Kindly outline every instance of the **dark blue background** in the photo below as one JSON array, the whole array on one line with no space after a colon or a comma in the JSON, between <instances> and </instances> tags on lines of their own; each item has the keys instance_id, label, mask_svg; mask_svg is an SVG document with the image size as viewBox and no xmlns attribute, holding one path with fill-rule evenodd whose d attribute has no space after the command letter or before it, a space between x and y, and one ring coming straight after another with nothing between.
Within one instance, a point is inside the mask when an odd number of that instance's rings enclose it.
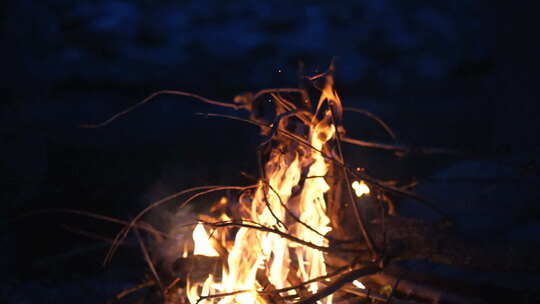
<instances>
[{"instance_id":1,"label":"dark blue background","mask_svg":"<svg viewBox=\"0 0 540 304\"><path fill-rule=\"evenodd\" d=\"M15 303L35 303L26 290L51 303L68 302L86 293L99 296L85 299L90 303L101 297L109 297L133 281L142 280L141 270L120 276L139 255L134 249L127 250L116 271L103 271L97 266L106 249L83 237L71 235L58 226L64 224L110 235L120 227L98 224L73 216L50 214L24 217L15 222L9 220L31 211L61 207L88 210L125 219L156 199L175 191L195 185L248 183L237 173L242 170L254 172L255 160L253 152L260 139L255 128L232 121L202 119L195 112L229 112L183 97L161 97L104 128L92 130L78 128L79 124L98 122L161 89L178 89L229 102L236 94L271 87L296 87L301 62L307 75L322 72L335 57L337 86L345 105L371 110L393 125L403 143L451 148L534 168L539 146L536 130L538 111L535 82L526 69L535 55L519 38L529 28L522 11L497 14L492 1L259 1L244 0L154 1L104 1L18 0L1 4L1 59L0 152L2 215L3 266L10 274L1 291ZM348 146L347 159L384 178L425 177L460 160L451 158L397 159ZM360 116L348 114L344 120L350 136L374 140L387 140L377 127Z\"/></svg>"}]
</instances>

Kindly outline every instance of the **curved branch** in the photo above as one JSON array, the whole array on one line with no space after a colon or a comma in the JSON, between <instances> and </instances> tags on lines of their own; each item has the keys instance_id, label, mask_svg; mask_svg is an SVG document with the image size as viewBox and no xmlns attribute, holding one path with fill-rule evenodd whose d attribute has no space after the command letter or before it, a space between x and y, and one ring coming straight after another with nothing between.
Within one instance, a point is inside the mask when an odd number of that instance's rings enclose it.
<instances>
[{"instance_id":1,"label":"curved branch","mask_svg":"<svg viewBox=\"0 0 540 304\"><path fill-rule=\"evenodd\" d=\"M341 276L335 281L331 284L325 288L309 297L308 298L298 302L295 304L313 304L322 299L332 294L341 288L346 284L351 282L359 278L379 272L382 269L377 266L372 265L358 269L353 270Z\"/></svg>"},{"instance_id":2,"label":"curved branch","mask_svg":"<svg viewBox=\"0 0 540 304\"><path fill-rule=\"evenodd\" d=\"M326 159L331 161L338 166L346 168L347 172L358 178L363 179L371 185L373 185L383 190L402 196L410 197L432 209L446 219L451 220L451 217L429 200L415 193L396 187L386 184L366 174L357 171L340 160L339 160L316 148L304 139L299 136L284 129L279 128L280 132L286 136L311 149L318 152ZM261 123L253 120L241 118L230 115L210 113L205 114L199 113L200 115L204 115L207 117L217 117L230 119L244 122L261 127L271 128L263 123ZM346 142L343 138L342 141Z\"/></svg>"},{"instance_id":3,"label":"curved branch","mask_svg":"<svg viewBox=\"0 0 540 304\"><path fill-rule=\"evenodd\" d=\"M127 236L130 230L134 227L141 217L154 208L168 202L173 199L190 192L202 190L213 189L227 190L230 189L243 190L249 188L254 187L254 185L241 187L237 186L204 186L196 187L184 190L170 195L164 198L153 203L144 209L140 212L117 234L115 238L115 242L111 247L106 256L104 263L106 263L110 261L119 243L123 241Z\"/></svg>"},{"instance_id":4,"label":"curved branch","mask_svg":"<svg viewBox=\"0 0 540 304\"><path fill-rule=\"evenodd\" d=\"M462 156L465 154L455 150L439 148L425 147L418 147L408 146L397 144L391 144L376 142L367 141L355 139L347 137L342 137L342 141L351 144L364 147L373 148L392 151L396 152L407 153L411 153L429 155L443 155Z\"/></svg>"},{"instance_id":5,"label":"curved branch","mask_svg":"<svg viewBox=\"0 0 540 304\"><path fill-rule=\"evenodd\" d=\"M129 107L122 111L114 115L110 118L100 123L96 124L84 124L79 127L86 128L97 128L105 126L120 117L127 114L132 111L138 108L151 101L156 97L160 95L175 95L191 97L197 99L206 103L219 106L232 108L236 110L243 108L244 107L233 104L217 101L206 98L196 94L181 91L171 90L162 90L153 93L138 103L134 105Z\"/></svg>"},{"instance_id":6,"label":"curved branch","mask_svg":"<svg viewBox=\"0 0 540 304\"><path fill-rule=\"evenodd\" d=\"M246 224L244 219L239 222L230 221L216 222L208 222L200 220L201 223L208 226L216 228L217 227L241 227L258 230L270 233L273 233L278 235L293 242L318 250L325 252L334 252L338 251L343 252L352 252L361 253L361 250L348 249L344 249L335 247L330 247L320 246L296 237L282 231L258 224Z\"/></svg>"},{"instance_id":7,"label":"curved branch","mask_svg":"<svg viewBox=\"0 0 540 304\"><path fill-rule=\"evenodd\" d=\"M364 109L355 108L349 107L344 107L343 110L346 111L360 113L374 120L382 126L385 130L392 138L395 142L396 138L396 137L395 133L384 120L372 113Z\"/></svg>"}]
</instances>

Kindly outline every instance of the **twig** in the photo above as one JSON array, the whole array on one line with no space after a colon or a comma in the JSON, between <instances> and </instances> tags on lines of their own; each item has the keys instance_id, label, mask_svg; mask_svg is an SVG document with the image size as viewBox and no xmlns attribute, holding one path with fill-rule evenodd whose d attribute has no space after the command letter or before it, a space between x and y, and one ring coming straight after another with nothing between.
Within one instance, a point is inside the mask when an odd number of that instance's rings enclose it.
<instances>
[{"instance_id":1,"label":"twig","mask_svg":"<svg viewBox=\"0 0 540 304\"><path fill-rule=\"evenodd\" d=\"M351 268L350 264L349 266L344 266L339 268L333 272L329 274L321 276L308 280L296 285L279 289L277 289L271 292L279 292L277 293L285 292L290 290L297 289L306 285L316 282L322 281L331 278L340 274L344 271L349 269Z\"/></svg>"},{"instance_id":2,"label":"twig","mask_svg":"<svg viewBox=\"0 0 540 304\"><path fill-rule=\"evenodd\" d=\"M312 146L311 144L307 142L302 138L284 129L279 130L286 136L320 153L325 158L340 166L345 167L349 173L358 178L363 179L367 182L389 192L403 196L411 197L417 201L424 204L432 209L448 220L451 220L451 217L443 211L434 205L431 201L416 194L399 188L384 184L384 183L366 174L361 173L346 165L341 161ZM218 117L241 121L244 122L261 127L270 128L267 125L253 120L240 118L230 115L210 113L205 114L199 113L208 117Z\"/></svg>"},{"instance_id":3,"label":"twig","mask_svg":"<svg viewBox=\"0 0 540 304\"><path fill-rule=\"evenodd\" d=\"M29 213L25 214L23 217L35 215L43 213L55 212L60 213L67 213L79 215L97 219L113 223L125 225L130 223L128 221L122 220L115 218L86 211L64 208L56 208L54 209L49 209L36 211ZM158 230L149 224L141 221L134 226L154 234L159 235L163 237L170 238L171 236L164 232Z\"/></svg>"},{"instance_id":4,"label":"twig","mask_svg":"<svg viewBox=\"0 0 540 304\"><path fill-rule=\"evenodd\" d=\"M170 289L174 287L174 285L176 285L180 280L180 278L175 278L175 279L171 281L165 289L165 292L168 293Z\"/></svg>"},{"instance_id":5,"label":"twig","mask_svg":"<svg viewBox=\"0 0 540 304\"><path fill-rule=\"evenodd\" d=\"M255 100L262 95L270 93L298 93L302 95L305 99L307 97L307 93L304 89L294 88L271 88L269 89L265 89L261 90L254 95L252 99L253 100Z\"/></svg>"},{"instance_id":6,"label":"twig","mask_svg":"<svg viewBox=\"0 0 540 304\"><path fill-rule=\"evenodd\" d=\"M196 198L207 194L213 192L227 190L244 190L248 189L255 188L258 186L256 185L251 185L249 186L221 186L206 190L193 195L183 202L179 207L179 208L183 208L184 207L189 203Z\"/></svg>"},{"instance_id":7,"label":"twig","mask_svg":"<svg viewBox=\"0 0 540 304\"><path fill-rule=\"evenodd\" d=\"M145 260L147 263L155 279L155 280L159 287L162 293L163 297L165 297L165 291L161 282L161 281L149 254L147 250L146 246L143 241L137 228L135 228L134 231L144 256Z\"/></svg>"},{"instance_id":8,"label":"twig","mask_svg":"<svg viewBox=\"0 0 540 304\"><path fill-rule=\"evenodd\" d=\"M163 204L171 200L181 196L190 192L208 189L219 189L223 190L232 189L237 189L244 190L255 186L253 185L245 187L231 186L204 186L196 187L184 190L170 195L151 204L140 212L118 233L115 238L115 243L111 247L105 258L104 264L110 261L117 247L116 243L121 242L125 239L131 228L133 228L142 216L154 208Z\"/></svg>"},{"instance_id":9,"label":"twig","mask_svg":"<svg viewBox=\"0 0 540 304\"><path fill-rule=\"evenodd\" d=\"M359 253L359 250L345 249L334 247L330 247L320 246L307 241L303 240L279 230L258 224L255 225L251 224L245 224L246 220L241 220L241 222L228 221L218 222L213 222L199 221L202 223L209 226L214 227L243 227L263 231L276 234L280 236L293 242L301 244L311 248L325 252L332 252L336 251L349 252L354 252Z\"/></svg>"},{"instance_id":10,"label":"twig","mask_svg":"<svg viewBox=\"0 0 540 304\"><path fill-rule=\"evenodd\" d=\"M283 113L277 116L271 124L270 126L271 128L269 133L259 146L261 147L270 142L280 129L281 123L282 120L287 119L291 116L295 116L297 117L305 123L307 124L309 122L300 116L301 113L307 114L312 117L312 113L306 110L301 110L297 109L287 112Z\"/></svg>"},{"instance_id":11,"label":"twig","mask_svg":"<svg viewBox=\"0 0 540 304\"><path fill-rule=\"evenodd\" d=\"M335 292L341 288L347 283L351 282L361 277L373 274L379 272L381 269L377 266L371 265L359 269L353 270L341 276L335 281L329 285L325 288L309 297L296 303L297 304L313 304Z\"/></svg>"},{"instance_id":12,"label":"twig","mask_svg":"<svg viewBox=\"0 0 540 304\"><path fill-rule=\"evenodd\" d=\"M378 293L376 293L368 289L360 289L354 288L344 287L341 289L345 292L369 299L373 299L381 302L386 300L389 299L385 296ZM419 302L409 300L405 300L394 298L392 301L393 304L419 304Z\"/></svg>"},{"instance_id":13,"label":"twig","mask_svg":"<svg viewBox=\"0 0 540 304\"><path fill-rule=\"evenodd\" d=\"M356 197L353 193L352 187L346 168L342 165L342 170L346 183L346 185L350 201L353 206L353 210L359 227L362 233L374 261L379 259L379 256L375 247L372 239L369 233L366 228L364 221L359 209ZM339 158L344 164L344 159L342 150L341 145L340 132L336 130L335 134L336 144ZM333 124L336 125L337 121L336 115L334 111L334 108L331 104L330 107Z\"/></svg>"},{"instance_id":14,"label":"twig","mask_svg":"<svg viewBox=\"0 0 540 304\"><path fill-rule=\"evenodd\" d=\"M118 300L119 300L130 294L135 292L141 289L156 285L155 280L152 280L145 282L135 286L135 287L127 289L121 292L114 297Z\"/></svg>"},{"instance_id":15,"label":"twig","mask_svg":"<svg viewBox=\"0 0 540 304\"><path fill-rule=\"evenodd\" d=\"M308 280L296 285L279 289L268 291L261 291L263 290L255 291L259 294L272 294L285 292L303 287L304 286L312 283L321 281L338 275L344 271L351 268L349 266L344 266L335 271L330 274L325 275L321 276ZM248 292L252 292L254 290L239 290L235 291L226 293L216 294L205 296L201 296L198 301L198 302L206 299L219 298L235 295Z\"/></svg>"},{"instance_id":16,"label":"twig","mask_svg":"<svg viewBox=\"0 0 540 304\"><path fill-rule=\"evenodd\" d=\"M395 142L396 136L394 131L390 128L388 124L384 122L381 118L370 112L364 109L355 108L349 107L344 107L343 110L346 111L355 112L363 114L368 117L374 120L380 124L392 138Z\"/></svg>"},{"instance_id":17,"label":"twig","mask_svg":"<svg viewBox=\"0 0 540 304\"><path fill-rule=\"evenodd\" d=\"M209 299L221 298L235 295L250 292L252 292L252 290L237 290L239 291L234 291L225 293L215 294L204 296L200 296L196 302L195 304L197 304L201 301Z\"/></svg>"},{"instance_id":18,"label":"twig","mask_svg":"<svg viewBox=\"0 0 540 304\"><path fill-rule=\"evenodd\" d=\"M264 201L267 208L276 221L277 225L281 225L286 230L288 230L288 228L285 224L274 212L268 200L266 188L263 192L264 197ZM258 163L260 174L261 181L264 183L264 186L269 186L271 187L269 182L266 179L266 175L263 164L262 163L262 157L260 149L257 152ZM281 198L277 192L275 192L278 197L279 201L282 203Z\"/></svg>"},{"instance_id":19,"label":"twig","mask_svg":"<svg viewBox=\"0 0 540 304\"><path fill-rule=\"evenodd\" d=\"M276 194L280 202L280 203L283 207L288 215L290 216L296 221L315 233L320 236L329 239L327 240L332 240L329 237L319 232L315 229L303 221L291 211L290 211L286 205L282 200L278 192L268 183L267 184L272 191Z\"/></svg>"},{"instance_id":20,"label":"twig","mask_svg":"<svg viewBox=\"0 0 540 304\"><path fill-rule=\"evenodd\" d=\"M391 144L376 142L366 141L347 137L343 137L341 141L351 144L364 147L374 148L392 151L406 153L420 154L429 155L434 155L438 154L458 156L463 156L464 153L454 150L440 148L424 147L418 147L408 146L397 144Z\"/></svg>"},{"instance_id":21,"label":"twig","mask_svg":"<svg viewBox=\"0 0 540 304\"><path fill-rule=\"evenodd\" d=\"M111 243L111 245L114 241L113 239L109 238L90 232L75 228L65 225L61 225L61 227L70 232L78 234L93 239L105 242L106 243Z\"/></svg>"},{"instance_id":22,"label":"twig","mask_svg":"<svg viewBox=\"0 0 540 304\"><path fill-rule=\"evenodd\" d=\"M84 124L79 127L84 128L97 128L102 127L107 125L118 118L126 114L147 103L156 97L160 95L177 95L191 97L197 99L206 103L220 106L232 108L236 110L240 109L243 107L234 104L222 102L217 101L206 98L196 94L181 91L171 90L162 90L151 94L138 103L114 115L110 118L100 123L96 124Z\"/></svg>"}]
</instances>

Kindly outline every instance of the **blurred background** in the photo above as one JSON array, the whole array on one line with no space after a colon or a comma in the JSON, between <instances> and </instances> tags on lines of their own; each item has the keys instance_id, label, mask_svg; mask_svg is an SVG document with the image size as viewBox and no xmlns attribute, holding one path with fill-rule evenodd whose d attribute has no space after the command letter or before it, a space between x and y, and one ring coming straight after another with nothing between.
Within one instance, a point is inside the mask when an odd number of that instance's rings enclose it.
<instances>
[{"instance_id":1,"label":"blurred background","mask_svg":"<svg viewBox=\"0 0 540 304\"><path fill-rule=\"evenodd\" d=\"M210 184L247 184L240 171L255 173L255 149L260 140L257 129L239 122L199 117L196 112L216 112L247 116L198 102L186 97L162 97L101 129L81 129L80 124L101 122L159 89L177 89L228 102L240 93L275 87L297 87L299 71L309 75L324 71L335 57L337 88L346 106L364 108L380 116L396 130L400 143L458 149L490 161L464 161L456 157L396 158L391 153L346 146L347 160L386 180L426 179L435 174L473 174L490 171L497 178L499 163L509 164L512 176L538 175L536 155L540 152L536 128L539 111L536 103L534 79L523 69L536 54L526 46L516 42L520 26L527 28L522 13L505 12L504 22L496 18L496 10L491 1L294 1L294 5L282 1L220 0L155 0L111 1L19 0L0 3L1 41L0 170L3 272L0 296L14 303L97 303L142 280L144 268L137 247L122 251L112 265L103 269L100 265L109 244L65 231L66 227L91 230L95 234L112 236L120 227L69 214L52 213L26 214L56 208L86 210L126 219L157 199L187 187ZM377 125L358 114L346 113L345 126L350 137L382 141L389 139ZM499 61L503 48L495 46L501 36L515 40L510 46L512 62ZM539 214L537 209L527 207L518 214ZM447 190L458 196L460 190Z\"/></svg>"}]
</instances>

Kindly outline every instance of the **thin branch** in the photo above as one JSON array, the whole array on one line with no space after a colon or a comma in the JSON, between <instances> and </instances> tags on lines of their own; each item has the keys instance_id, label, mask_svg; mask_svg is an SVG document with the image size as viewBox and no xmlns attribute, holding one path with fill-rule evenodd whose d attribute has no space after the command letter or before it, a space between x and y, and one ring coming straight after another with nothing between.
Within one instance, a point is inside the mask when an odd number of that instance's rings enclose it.
<instances>
[{"instance_id":1,"label":"thin branch","mask_svg":"<svg viewBox=\"0 0 540 304\"><path fill-rule=\"evenodd\" d=\"M135 286L135 287L127 289L121 292L114 297L118 300L119 300L125 297L130 294L147 287L153 286L156 284L155 281L156 280L150 280L146 282L145 282Z\"/></svg>"},{"instance_id":2,"label":"thin branch","mask_svg":"<svg viewBox=\"0 0 540 304\"><path fill-rule=\"evenodd\" d=\"M384 120L372 113L364 109L355 108L349 107L344 107L343 110L353 112L360 113L374 120L379 123L392 138L395 142L396 138L396 137L395 133Z\"/></svg>"},{"instance_id":3,"label":"thin branch","mask_svg":"<svg viewBox=\"0 0 540 304\"><path fill-rule=\"evenodd\" d=\"M277 225L281 225L286 230L288 230L288 228L285 224L274 212L272 208L269 203L266 189L264 189L263 193L264 197L264 201L267 208L276 221ZM262 161L262 157L260 148L257 152L257 155L258 163L261 179L265 185L266 186L270 186L271 188L269 181L268 183L266 179L266 175ZM282 203L281 198L277 192L276 191L276 195L277 195L280 202Z\"/></svg>"},{"instance_id":4,"label":"thin branch","mask_svg":"<svg viewBox=\"0 0 540 304\"><path fill-rule=\"evenodd\" d=\"M237 290L239 291L234 291L225 293L215 294L204 296L200 296L196 302L195 304L197 304L202 301L205 300L219 298L221 298L235 295L250 292L252 292L252 290Z\"/></svg>"},{"instance_id":5,"label":"thin branch","mask_svg":"<svg viewBox=\"0 0 540 304\"><path fill-rule=\"evenodd\" d=\"M307 142L302 138L284 129L279 130L286 136L320 153L325 158L340 166L345 167L349 173L358 178L363 179L370 184L392 193L403 196L410 197L421 203L422 203L431 208L446 219L451 220L450 216L440 209L436 207L434 203L427 199L409 191L385 184L382 182L366 174L358 172L352 167L346 165L341 161L312 146L311 144ZM210 113L204 115L207 117L221 117L244 122L261 127L270 128L267 125L253 120L240 118L230 115Z\"/></svg>"},{"instance_id":6,"label":"thin branch","mask_svg":"<svg viewBox=\"0 0 540 304\"><path fill-rule=\"evenodd\" d=\"M329 285L325 288L309 297L296 303L297 304L313 304L322 299L336 292L346 284L351 282L359 278L379 272L381 269L377 266L371 265L359 269L353 270L341 276L335 281Z\"/></svg>"},{"instance_id":7,"label":"thin branch","mask_svg":"<svg viewBox=\"0 0 540 304\"><path fill-rule=\"evenodd\" d=\"M354 252L358 253L362 251L359 250L345 249L334 247L330 247L320 246L304 240L298 238L289 234L276 229L265 226L258 224L255 225L251 224L246 224L247 220L241 220L241 222L228 221L218 222L213 222L199 221L203 224L212 227L241 227L258 230L262 231L276 234L284 238L296 243L304 245L311 248L325 252L333 252L337 251L346 252ZM254 223L253 221L250 222Z\"/></svg>"},{"instance_id":8,"label":"thin branch","mask_svg":"<svg viewBox=\"0 0 540 304\"><path fill-rule=\"evenodd\" d=\"M302 114L308 114L312 116L311 112L310 112L306 110L301 110L298 109L283 113L277 116L271 124L270 126L271 128L269 133L259 146L263 146L271 141L278 132L280 130L281 122L282 120L287 119L292 116L296 116L297 117L305 123L310 123L299 115Z\"/></svg>"},{"instance_id":9,"label":"thin branch","mask_svg":"<svg viewBox=\"0 0 540 304\"><path fill-rule=\"evenodd\" d=\"M178 278L173 279L168 285L165 289L165 292L168 293L170 289L174 287L180 280L180 278L176 277Z\"/></svg>"},{"instance_id":10,"label":"thin branch","mask_svg":"<svg viewBox=\"0 0 540 304\"><path fill-rule=\"evenodd\" d=\"M184 190L170 195L155 202L151 204L140 212L116 235L115 239L115 243L111 247L105 258L104 264L110 261L117 247L117 243L121 242L125 239L131 228L133 228L140 219L144 215L151 210L171 200L181 196L190 192L209 189L216 189L218 188L223 190L230 189L246 189L254 186L241 187L235 186L201 186Z\"/></svg>"},{"instance_id":11,"label":"thin branch","mask_svg":"<svg viewBox=\"0 0 540 304\"><path fill-rule=\"evenodd\" d=\"M195 194L190 197L182 203L179 207L179 208L183 208L184 207L189 203L196 198L213 192L227 190L245 190L258 187L256 186L258 185L252 185L248 186L221 186L206 190Z\"/></svg>"},{"instance_id":12,"label":"thin branch","mask_svg":"<svg viewBox=\"0 0 540 304\"><path fill-rule=\"evenodd\" d=\"M84 230L71 227L67 225L62 225L61 227L67 231L77 234L96 240L111 244L114 243L114 239L109 238L90 232Z\"/></svg>"},{"instance_id":13,"label":"thin branch","mask_svg":"<svg viewBox=\"0 0 540 304\"><path fill-rule=\"evenodd\" d=\"M268 291L255 291L259 294L272 294L285 292L303 287L306 285L316 282L322 281L338 275L344 271L351 268L349 266L344 266L333 272L329 274L321 276L308 280L296 285L279 289L272 290ZM240 290L236 291L225 293L216 294L205 296L200 297L197 302L208 299L219 298L228 297L226 296L231 296L243 293L251 292L254 290Z\"/></svg>"},{"instance_id":14,"label":"thin branch","mask_svg":"<svg viewBox=\"0 0 540 304\"><path fill-rule=\"evenodd\" d=\"M364 298L371 299L382 302L387 300L388 298L385 296L367 289L362 289L346 287L344 287L341 289L345 292ZM408 300L404 300L396 298L393 298L391 303L394 304L419 304L419 302Z\"/></svg>"},{"instance_id":15,"label":"thin branch","mask_svg":"<svg viewBox=\"0 0 540 304\"><path fill-rule=\"evenodd\" d=\"M57 208L51 209L41 210L29 213L24 215L27 216L36 215L36 214L53 212L74 214L84 216L117 224L128 225L129 223L128 221L122 220L115 218L86 211L64 208ZM158 230L149 224L141 221L137 223L136 222L135 227L166 238L170 238L171 236L164 232Z\"/></svg>"},{"instance_id":16,"label":"thin branch","mask_svg":"<svg viewBox=\"0 0 540 304\"><path fill-rule=\"evenodd\" d=\"M265 181L264 181L269 187L276 195L277 196L280 203L283 207L288 215L290 216L296 221L315 233L322 237L326 238L330 240L327 236L319 232L315 229L306 223L304 222L291 211L290 211L286 205L282 200L279 194L270 184Z\"/></svg>"},{"instance_id":17,"label":"thin branch","mask_svg":"<svg viewBox=\"0 0 540 304\"><path fill-rule=\"evenodd\" d=\"M362 215L359 210L358 203L356 197L353 193L352 186L349 176L345 167L343 165L341 168L346 182L346 186L351 204L352 204L356 219L359 227L366 242L367 246L371 253L372 257L374 261L379 259L379 255L371 237L367 229L363 219ZM339 158L344 164L344 158L341 146L340 132L336 130L335 134L336 144ZM331 115L333 124L336 125L337 121L336 114L332 105L330 105Z\"/></svg>"},{"instance_id":18,"label":"thin branch","mask_svg":"<svg viewBox=\"0 0 540 304\"><path fill-rule=\"evenodd\" d=\"M254 95L252 100L254 100L258 98L262 95L270 93L298 93L302 95L305 99L307 97L307 93L304 89L294 88L272 88L268 89L264 89L258 92Z\"/></svg>"},{"instance_id":19,"label":"thin branch","mask_svg":"<svg viewBox=\"0 0 540 304\"><path fill-rule=\"evenodd\" d=\"M267 181L263 180L276 195L281 204L285 210L286 213L294 219L294 220L313 232L320 236L325 238L330 241L338 242L343 243L349 243L352 241L350 240L344 240L336 239L321 233L311 226L304 222L289 209L286 205L281 198L279 194ZM305 178L325 177L323 176L313 176L311 177L307 177Z\"/></svg>"},{"instance_id":20,"label":"thin branch","mask_svg":"<svg viewBox=\"0 0 540 304\"><path fill-rule=\"evenodd\" d=\"M206 103L215 105L219 106L232 108L236 110L240 109L243 107L234 104L222 102L217 101L206 98L196 94L181 91L171 90L162 90L151 94L138 103L114 115L110 118L100 123L96 124L84 124L79 127L84 128L97 128L105 126L120 117L127 114L135 109L140 107L149 102L159 95L177 95L191 97L197 99Z\"/></svg>"},{"instance_id":21,"label":"thin branch","mask_svg":"<svg viewBox=\"0 0 540 304\"><path fill-rule=\"evenodd\" d=\"M147 250L146 246L143 241L137 228L135 228L134 231L144 256L145 260L147 263L155 279L155 280L159 287L162 292L162 294L165 298L165 291L164 289L161 281L149 254Z\"/></svg>"},{"instance_id":22,"label":"thin branch","mask_svg":"<svg viewBox=\"0 0 540 304\"><path fill-rule=\"evenodd\" d=\"M315 282L319 282L336 276L340 274L346 270L348 270L352 267L349 265L350 266L345 266L341 267L329 274L328 274L313 278L296 285L274 290L270 292L274 293L278 292L276 293L286 292L295 289L297 289L304 286Z\"/></svg>"},{"instance_id":23,"label":"thin branch","mask_svg":"<svg viewBox=\"0 0 540 304\"><path fill-rule=\"evenodd\" d=\"M438 155L440 154L445 155L460 156L464 156L464 153L455 150L439 148L425 147L420 147L408 146L397 144L391 144L375 142L367 141L356 139L351 138L344 136L341 141L351 144L364 147L373 148L392 151L396 152L417 154L432 155Z\"/></svg>"},{"instance_id":24,"label":"thin branch","mask_svg":"<svg viewBox=\"0 0 540 304\"><path fill-rule=\"evenodd\" d=\"M104 260L104 264L108 263L112 258L118 246L118 243L121 243L126 238L128 234L130 229L133 228L142 216L151 210L167 202L180 196L190 192L212 188L216 186L202 186L188 189L172 194L166 197L151 204L140 212L116 235L113 244L106 255Z\"/></svg>"}]
</instances>

